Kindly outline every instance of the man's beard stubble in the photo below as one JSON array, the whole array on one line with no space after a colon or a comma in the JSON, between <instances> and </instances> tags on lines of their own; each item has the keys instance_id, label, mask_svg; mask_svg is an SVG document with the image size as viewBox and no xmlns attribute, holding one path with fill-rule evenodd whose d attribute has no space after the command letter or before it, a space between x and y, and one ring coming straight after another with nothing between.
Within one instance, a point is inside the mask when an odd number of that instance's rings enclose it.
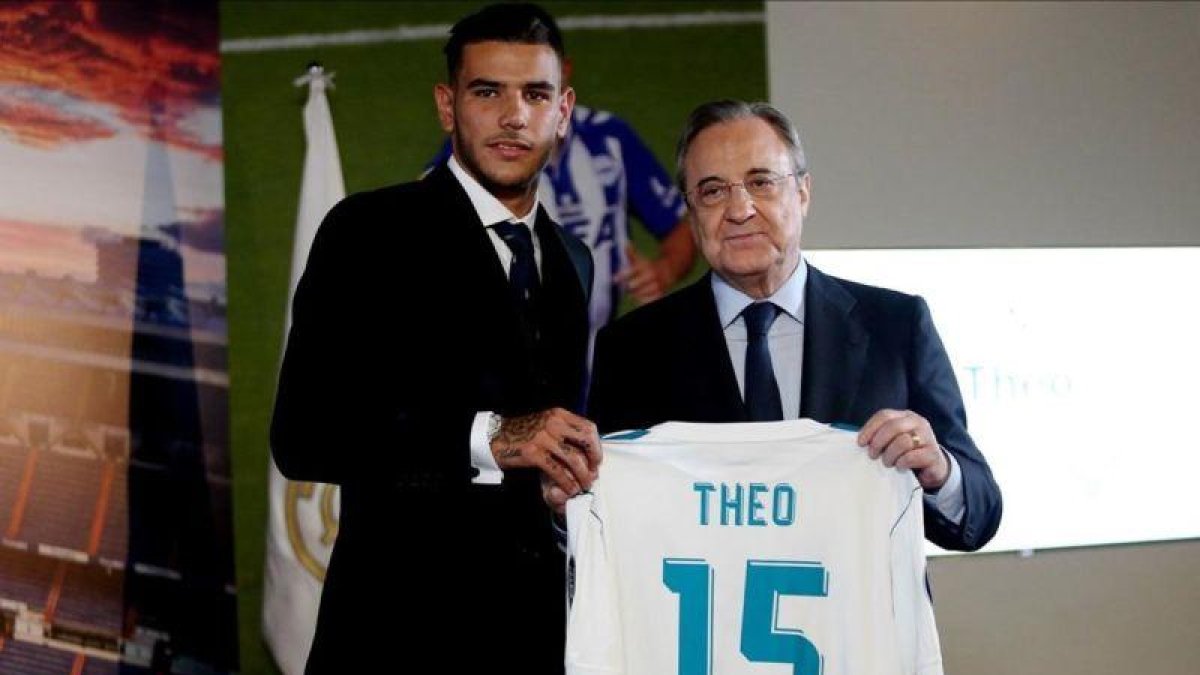
<instances>
[{"instance_id":1,"label":"man's beard stubble","mask_svg":"<svg viewBox=\"0 0 1200 675\"><path fill-rule=\"evenodd\" d=\"M514 196L524 194L536 187L537 180L547 163L556 143L541 146L534 144L534 152L540 152L531 174L512 181L502 181L488 174L483 168L477 158L473 148L462 136L457 127L454 132L456 153L461 164L488 192L496 196ZM516 140L526 140L515 134L504 136Z\"/></svg>"}]
</instances>

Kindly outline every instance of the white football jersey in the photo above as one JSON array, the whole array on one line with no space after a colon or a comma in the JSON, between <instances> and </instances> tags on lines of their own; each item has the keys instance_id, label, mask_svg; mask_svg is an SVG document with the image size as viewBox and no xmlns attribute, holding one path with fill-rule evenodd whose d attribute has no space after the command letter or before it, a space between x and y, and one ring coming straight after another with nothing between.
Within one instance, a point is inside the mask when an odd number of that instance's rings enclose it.
<instances>
[{"instance_id":1,"label":"white football jersey","mask_svg":"<svg viewBox=\"0 0 1200 675\"><path fill-rule=\"evenodd\" d=\"M856 434L805 419L771 423L705 424L671 423L605 438L601 477L589 492L567 503L568 551L575 565L565 658L568 675L623 673L629 675L929 675L943 673L932 606L926 592L921 489L911 472L886 468L856 444Z\"/></svg>"}]
</instances>

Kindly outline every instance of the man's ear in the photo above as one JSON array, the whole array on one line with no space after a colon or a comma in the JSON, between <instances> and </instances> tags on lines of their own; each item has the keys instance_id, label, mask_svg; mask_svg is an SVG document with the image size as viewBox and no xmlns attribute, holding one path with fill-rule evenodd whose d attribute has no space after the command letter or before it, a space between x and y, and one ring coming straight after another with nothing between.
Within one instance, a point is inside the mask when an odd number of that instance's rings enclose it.
<instances>
[{"instance_id":1,"label":"man's ear","mask_svg":"<svg viewBox=\"0 0 1200 675\"><path fill-rule=\"evenodd\" d=\"M797 182L801 205L801 215L807 217L811 201L811 191L812 187L811 172L806 172Z\"/></svg>"},{"instance_id":2,"label":"man's ear","mask_svg":"<svg viewBox=\"0 0 1200 675\"><path fill-rule=\"evenodd\" d=\"M455 126L454 107L454 90L451 85L444 83L439 83L434 86L433 93L438 115L440 125L445 133L449 134L453 132Z\"/></svg>"},{"instance_id":3,"label":"man's ear","mask_svg":"<svg viewBox=\"0 0 1200 675\"><path fill-rule=\"evenodd\" d=\"M573 88L568 86L564 90L559 98L560 113L561 117L558 126L557 133L557 137L560 141L565 138L568 131L572 113L575 103L576 96Z\"/></svg>"}]
</instances>

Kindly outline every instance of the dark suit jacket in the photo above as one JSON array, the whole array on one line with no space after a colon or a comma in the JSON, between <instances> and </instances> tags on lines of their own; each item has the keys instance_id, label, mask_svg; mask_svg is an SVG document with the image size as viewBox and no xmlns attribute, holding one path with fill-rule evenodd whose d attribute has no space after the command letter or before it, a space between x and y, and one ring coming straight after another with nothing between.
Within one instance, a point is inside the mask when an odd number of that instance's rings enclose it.
<instances>
[{"instance_id":1,"label":"dark suit jacket","mask_svg":"<svg viewBox=\"0 0 1200 675\"><path fill-rule=\"evenodd\" d=\"M926 305L921 298L838 279L809 266L806 291L800 416L824 422L842 422L860 425L881 408L910 409L927 418L941 443L957 460L962 472L966 511L961 528L930 507L925 510L926 537L948 550L975 550L993 537L1001 517L1001 495L988 466L967 432L965 414L955 377ZM596 344L589 414L603 432L646 427L666 421L719 422L746 421L747 417L720 323L708 275L694 284L621 318L601 331Z\"/></svg>"},{"instance_id":2,"label":"dark suit jacket","mask_svg":"<svg viewBox=\"0 0 1200 675\"><path fill-rule=\"evenodd\" d=\"M494 247L459 183L444 165L420 181L350 196L332 209L319 229L295 296L292 324L279 382L270 442L277 464L288 479L341 484L340 529L326 579L308 672L445 672L438 670L555 673L563 670L563 558L554 544L550 518L533 472L508 471L500 487L473 485L468 436L475 413L488 409L510 416L557 406L578 410L582 404L588 336L586 291L591 285L590 256L584 246L539 212L535 228L542 248L541 339L539 348L522 322Z\"/></svg>"}]
</instances>

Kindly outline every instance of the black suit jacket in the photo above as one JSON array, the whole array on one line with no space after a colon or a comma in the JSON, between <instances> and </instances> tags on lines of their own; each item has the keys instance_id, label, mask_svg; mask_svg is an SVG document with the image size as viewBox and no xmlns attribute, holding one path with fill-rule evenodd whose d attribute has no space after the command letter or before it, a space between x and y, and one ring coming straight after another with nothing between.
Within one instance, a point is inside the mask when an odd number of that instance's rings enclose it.
<instances>
[{"instance_id":1,"label":"black suit jacket","mask_svg":"<svg viewBox=\"0 0 1200 675\"><path fill-rule=\"evenodd\" d=\"M860 425L881 408L910 409L927 418L941 443L957 460L962 472L966 511L961 528L930 507L925 510L926 537L945 549L976 550L992 538L1001 519L1001 495L988 466L967 432L964 408L954 374L925 302L921 298L832 277L809 265L806 289L800 416L824 422L842 422ZM626 316L600 331L596 345L589 413L602 432L647 427L666 421L731 422L748 420L719 319L708 275L698 282Z\"/></svg>"},{"instance_id":2,"label":"black suit jacket","mask_svg":"<svg viewBox=\"0 0 1200 675\"><path fill-rule=\"evenodd\" d=\"M535 228L542 248L541 338L536 341L521 320L495 249L460 184L443 165L421 181L350 196L334 207L321 224L295 295L292 322L278 387L270 440L276 463L288 479L341 484L339 533L327 573L309 672L435 672L488 667L503 672L561 673L563 640L563 563L534 472L508 471L501 487L473 485L468 433L478 410L514 416L555 406L581 408L588 337L586 292L592 282L588 250L539 211Z\"/></svg>"}]
</instances>

